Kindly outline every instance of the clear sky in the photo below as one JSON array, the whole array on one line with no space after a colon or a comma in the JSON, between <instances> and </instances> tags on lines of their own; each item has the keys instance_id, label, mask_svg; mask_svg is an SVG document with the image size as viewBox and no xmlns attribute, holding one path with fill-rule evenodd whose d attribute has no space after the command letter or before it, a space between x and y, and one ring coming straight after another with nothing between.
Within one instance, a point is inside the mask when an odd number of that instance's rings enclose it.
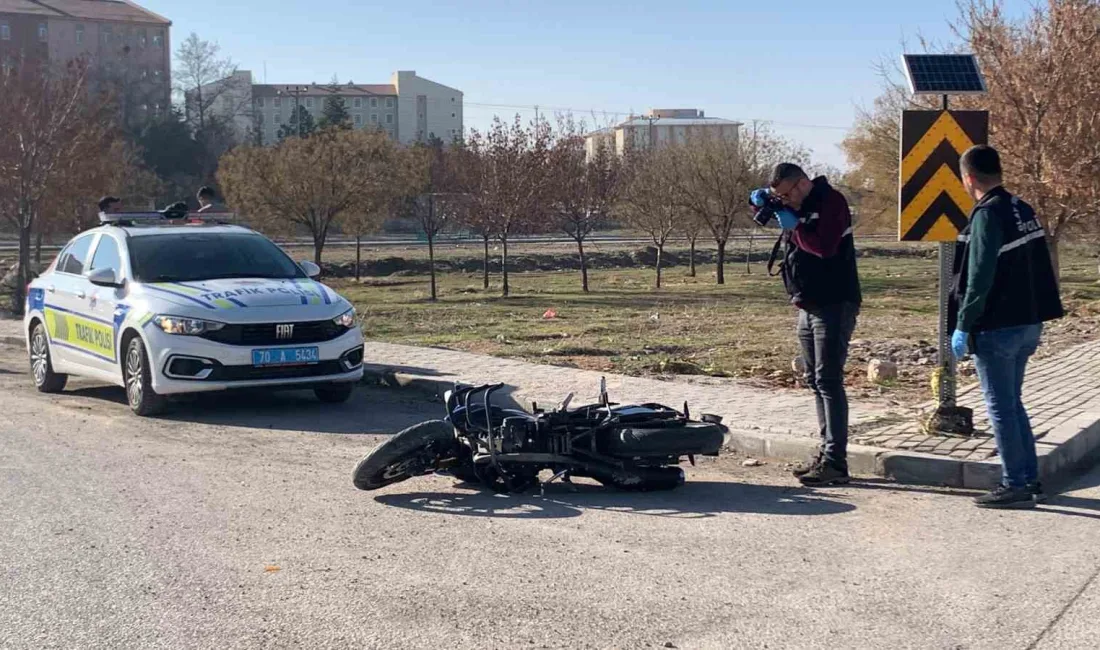
<instances>
[{"instance_id":1,"label":"clear sky","mask_svg":"<svg viewBox=\"0 0 1100 650\"><path fill-rule=\"evenodd\" d=\"M810 147L816 161L844 166L844 158L837 146L859 105L870 105L879 88L872 64L883 57L898 58L904 40L914 43L920 35L941 41L952 39L949 23L957 14L954 0L787 0L783 1L701 0L609 2L605 0L463 0L451 4L415 1L299 0L136 0L173 21L173 47L193 31L219 45L238 65L270 83L326 82L335 74L343 82L387 83L392 70L408 70L465 92L466 127L484 127L495 115L532 117L534 104L545 110L568 108L592 122L590 111L609 111L596 120L610 120L654 107L703 109L707 115L740 120L773 120L777 131ZM1023 11L1028 0L1006 0L1010 11Z\"/></svg>"}]
</instances>

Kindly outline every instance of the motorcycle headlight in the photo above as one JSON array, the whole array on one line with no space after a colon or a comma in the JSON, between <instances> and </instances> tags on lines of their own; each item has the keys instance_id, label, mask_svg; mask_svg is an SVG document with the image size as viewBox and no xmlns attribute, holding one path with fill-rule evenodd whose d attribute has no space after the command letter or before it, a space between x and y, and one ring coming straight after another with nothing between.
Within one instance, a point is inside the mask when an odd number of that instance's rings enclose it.
<instances>
[{"instance_id":1,"label":"motorcycle headlight","mask_svg":"<svg viewBox=\"0 0 1100 650\"><path fill-rule=\"evenodd\" d=\"M352 308L332 320L335 324L346 329L352 329L355 325L356 312L354 308Z\"/></svg>"},{"instance_id":2,"label":"motorcycle headlight","mask_svg":"<svg viewBox=\"0 0 1100 650\"><path fill-rule=\"evenodd\" d=\"M158 315L152 321L167 334L190 336L198 336L210 332L219 330L225 327L224 323L167 315Z\"/></svg>"}]
</instances>

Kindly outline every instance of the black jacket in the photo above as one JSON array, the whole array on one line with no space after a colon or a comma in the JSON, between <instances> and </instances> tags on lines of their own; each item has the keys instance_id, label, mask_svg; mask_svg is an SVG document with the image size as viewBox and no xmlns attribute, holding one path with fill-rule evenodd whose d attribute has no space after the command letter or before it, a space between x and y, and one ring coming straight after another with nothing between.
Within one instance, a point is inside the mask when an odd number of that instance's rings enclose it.
<instances>
[{"instance_id":1,"label":"black jacket","mask_svg":"<svg viewBox=\"0 0 1100 650\"><path fill-rule=\"evenodd\" d=\"M792 304L810 311L834 304L846 302L860 304L862 299L857 267L851 216L848 204L844 196L830 185L824 176L813 179L813 188L803 202L798 214L800 224L793 230L784 232L777 246L784 245L784 254L780 272Z\"/></svg>"},{"instance_id":2,"label":"black jacket","mask_svg":"<svg viewBox=\"0 0 1100 650\"><path fill-rule=\"evenodd\" d=\"M959 236L954 259L952 303L949 310L949 327L974 332L1041 323L1062 317L1064 313L1055 272L1044 231L1031 206L999 187L985 195L972 210L969 223Z\"/></svg>"}]
</instances>

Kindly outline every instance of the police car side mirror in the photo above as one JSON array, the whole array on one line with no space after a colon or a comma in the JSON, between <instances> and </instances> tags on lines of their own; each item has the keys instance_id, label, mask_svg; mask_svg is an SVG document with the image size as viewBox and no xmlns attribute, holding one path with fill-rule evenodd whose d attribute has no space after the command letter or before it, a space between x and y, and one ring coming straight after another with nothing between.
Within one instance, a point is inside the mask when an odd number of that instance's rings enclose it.
<instances>
[{"instance_id":1,"label":"police car side mirror","mask_svg":"<svg viewBox=\"0 0 1100 650\"><path fill-rule=\"evenodd\" d=\"M114 270L109 268L100 268L90 272L87 277L90 282L98 286L115 287L121 286L116 277Z\"/></svg>"},{"instance_id":2,"label":"police car side mirror","mask_svg":"<svg viewBox=\"0 0 1100 650\"><path fill-rule=\"evenodd\" d=\"M315 263L308 261L300 261L299 265L309 278L315 278L319 276L321 272L320 267Z\"/></svg>"}]
</instances>

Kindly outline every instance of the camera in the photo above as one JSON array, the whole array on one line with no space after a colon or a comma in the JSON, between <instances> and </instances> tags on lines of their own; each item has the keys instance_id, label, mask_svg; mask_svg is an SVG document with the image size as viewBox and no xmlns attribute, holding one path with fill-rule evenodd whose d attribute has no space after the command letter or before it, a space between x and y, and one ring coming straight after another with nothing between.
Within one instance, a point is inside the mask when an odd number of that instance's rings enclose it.
<instances>
[{"instance_id":1,"label":"camera","mask_svg":"<svg viewBox=\"0 0 1100 650\"><path fill-rule=\"evenodd\" d=\"M772 220L777 218L777 211L784 209L785 207L778 197L774 196L766 187L753 191L750 197L750 203L756 210L753 216L753 221L761 227L766 227Z\"/></svg>"}]
</instances>

